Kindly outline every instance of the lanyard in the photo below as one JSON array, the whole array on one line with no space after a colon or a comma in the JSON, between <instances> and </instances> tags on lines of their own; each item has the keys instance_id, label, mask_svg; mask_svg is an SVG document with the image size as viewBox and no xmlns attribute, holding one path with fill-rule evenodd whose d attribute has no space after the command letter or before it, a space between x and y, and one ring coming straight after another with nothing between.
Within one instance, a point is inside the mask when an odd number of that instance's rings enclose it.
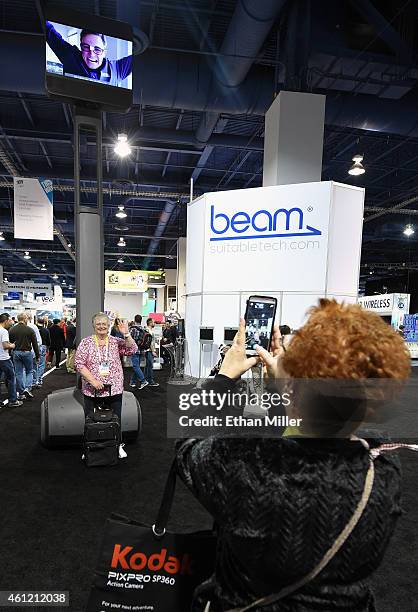
<instances>
[{"instance_id":1,"label":"lanyard","mask_svg":"<svg viewBox=\"0 0 418 612\"><path fill-rule=\"evenodd\" d=\"M96 335L93 336L96 345L98 358L100 364L103 363L100 349L98 339ZM109 347L109 339L110 338L106 337L106 351L105 356L104 363L108 363Z\"/></svg>"}]
</instances>

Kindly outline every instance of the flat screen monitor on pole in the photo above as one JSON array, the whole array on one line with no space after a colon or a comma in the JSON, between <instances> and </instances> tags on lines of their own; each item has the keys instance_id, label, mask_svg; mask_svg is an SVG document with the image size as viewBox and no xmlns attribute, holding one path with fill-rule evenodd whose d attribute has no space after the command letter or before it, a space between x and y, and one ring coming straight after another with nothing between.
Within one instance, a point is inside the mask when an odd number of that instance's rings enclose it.
<instances>
[{"instance_id":1,"label":"flat screen monitor on pole","mask_svg":"<svg viewBox=\"0 0 418 612\"><path fill-rule=\"evenodd\" d=\"M133 32L129 24L87 14L45 6L45 23L46 71L45 75L46 89L50 95L73 102L86 102L101 110L127 110L132 104Z\"/></svg>"}]
</instances>

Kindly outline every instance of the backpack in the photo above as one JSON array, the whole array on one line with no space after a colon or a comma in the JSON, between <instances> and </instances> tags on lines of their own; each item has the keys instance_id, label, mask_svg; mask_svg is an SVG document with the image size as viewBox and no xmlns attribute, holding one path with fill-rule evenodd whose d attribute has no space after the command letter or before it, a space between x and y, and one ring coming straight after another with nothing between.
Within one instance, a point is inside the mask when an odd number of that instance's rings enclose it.
<instances>
[{"instance_id":1,"label":"backpack","mask_svg":"<svg viewBox=\"0 0 418 612\"><path fill-rule=\"evenodd\" d=\"M152 340L152 336L144 327L134 326L131 330L131 335L135 341L138 347L138 351L145 351L151 349Z\"/></svg>"}]
</instances>

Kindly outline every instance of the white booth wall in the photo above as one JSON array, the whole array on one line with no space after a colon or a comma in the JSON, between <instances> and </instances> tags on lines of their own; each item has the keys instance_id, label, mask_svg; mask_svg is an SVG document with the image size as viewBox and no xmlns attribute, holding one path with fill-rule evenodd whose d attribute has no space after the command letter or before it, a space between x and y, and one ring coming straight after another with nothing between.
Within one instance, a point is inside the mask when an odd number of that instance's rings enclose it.
<instances>
[{"instance_id":1,"label":"white booth wall","mask_svg":"<svg viewBox=\"0 0 418 612\"><path fill-rule=\"evenodd\" d=\"M317 182L210 193L206 194L188 204L188 235L187 239L186 302L187 373L193 376L206 376L210 368L217 360L219 344L223 342L224 327L235 327L245 311L246 301L250 295L265 295L277 297L278 303L276 322L298 328L304 322L307 310L322 296L353 303L357 300L361 247L364 194L364 189L333 182ZM199 330L201 326L214 327L214 343L203 347L199 344Z\"/></svg>"},{"instance_id":2,"label":"white booth wall","mask_svg":"<svg viewBox=\"0 0 418 612\"><path fill-rule=\"evenodd\" d=\"M133 320L134 316L142 313L143 303L143 293L115 292L106 292L105 294L104 307L105 311L117 312L121 317L129 320Z\"/></svg>"}]
</instances>

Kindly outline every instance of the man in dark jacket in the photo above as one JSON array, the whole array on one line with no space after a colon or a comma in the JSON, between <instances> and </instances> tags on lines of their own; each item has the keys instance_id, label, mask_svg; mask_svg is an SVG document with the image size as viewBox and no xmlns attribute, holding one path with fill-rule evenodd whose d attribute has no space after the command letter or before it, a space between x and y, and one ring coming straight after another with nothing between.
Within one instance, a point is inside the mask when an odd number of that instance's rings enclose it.
<instances>
[{"instance_id":1,"label":"man in dark jacket","mask_svg":"<svg viewBox=\"0 0 418 612\"><path fill-rule=\"evenodd\" d=\"M61 62L64 75L74 75L96 80L115 86L121 86L121 82L132 73L132 55L116 60L110 60L106 58L106 38L103 34L83 29L80 34L80 49L66 41L55 29L51 22L46 21L46 39L49 46Z\"/></svg>"},{"instance_id":2,"label":"man in dark jacket","mask_svg":"<svg viewBox=\"0 0 418 612\"><path fill-rule=\"evenodd\" d=\"M74 368L74 362L76 347L76 333L75 318L74 321L70 321L67 323L67 327L66 342L65 346L67 350L67 354L66 367L68 373L75 374L76 372Z\"/></svg>"},{"instance_id":3,"label":"man in dark jacket","mask_svg":"<svg viewBox=\"0 0 418 612\"><path fill-rule=\"evenodd\" d=\"M29 399L34 397L30 390L32 386L33 378L33 365L32 348L35 354L35 360L38 365L40 357L39 348L35 333L27 324L27 318L25 313L20 313L17 317L18 323L10 329L9 335L11 343L15 344L15 348L13 354L13 359L15 367L17 386L17 390L19 397L24 396Z\"/></svg>"},{"instance_id":4,"label":"man in dark jacket","mask_svg":"<svg viewBox=\"0 0 418 612\"><path fill-rule=\"evenodd\" d=\"M50 359L50 363L52 364L54 353L55 355L55 364L56 368L60 368L61 353L65 346L65 339L63 329L59 325L61 320L57 319L53 319L53 324L49 331L51 340L50 351L49 355Z\"/></svg>"}]
</instances>

